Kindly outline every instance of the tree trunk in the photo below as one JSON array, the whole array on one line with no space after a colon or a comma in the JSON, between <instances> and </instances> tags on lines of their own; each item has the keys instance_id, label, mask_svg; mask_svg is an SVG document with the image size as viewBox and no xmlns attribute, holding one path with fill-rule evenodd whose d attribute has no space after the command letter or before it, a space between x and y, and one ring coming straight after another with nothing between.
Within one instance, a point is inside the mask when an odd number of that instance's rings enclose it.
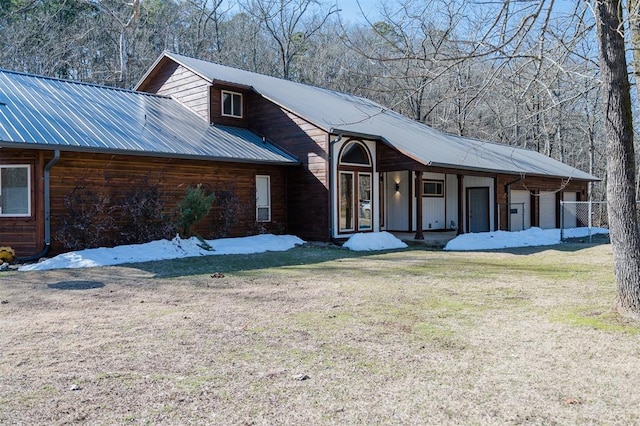
<instances>
[{"instance_id":1,"label":"tree trunk","mask_svg":"<svg viewBox=\"0 0 640 426\"><path fill-rule=\"evenodd\" d=\"M605 121L607 167L607 189L608 211L617 288L617 308L620 313L640 318L640 236L637 225L635 197L635 162L633 142L632 108L625 50L625 43L621 20L622 13L621 0L595 0L595 7L598 41L600 48L600 65L603 93L606 100L605 109L606 113Z\"/></svg>"}]
</instances>

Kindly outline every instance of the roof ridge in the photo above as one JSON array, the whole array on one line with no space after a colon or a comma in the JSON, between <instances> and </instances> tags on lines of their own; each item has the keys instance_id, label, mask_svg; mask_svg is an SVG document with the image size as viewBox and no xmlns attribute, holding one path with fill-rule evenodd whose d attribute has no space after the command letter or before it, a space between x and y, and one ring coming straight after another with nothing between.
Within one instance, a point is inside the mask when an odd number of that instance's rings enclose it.
<instances>
[{"instance_id":1,"label":"roof ridge","mask_svg":"<svg viewBox=\"0 0 640 426\"><path fill-rule=\"evenodd\" d=\"M62 83L79 85L122 92L161 98L166 98L170 99L170 97L153 93L144 92L112 86L109 86L104 84L84 82L84 81L66 79L39 74L18 71L0 68L0 73L10 74L58 82Z\"/></svg>"},{"instance_id":2,"label":"roof ridge","mask_svg":"<svg viewBox=\"0 0 640 426\"><path fill-rule=\"evenodd\" d=\"M161 56L167 56L175 60L183 58L208 64L227 68L233 70L237 70L255 75L261 77L265 77L275 79L284 82L316 89L340 95L352 97L365 100L370 103L379 105L384 107L382 104L365 97L325 87L318 85L300 82L299 81L291 80L285 78L249 70L235 66L228 65L223 63L197 58L165 50Z\"/></svg>"}]
</instances>

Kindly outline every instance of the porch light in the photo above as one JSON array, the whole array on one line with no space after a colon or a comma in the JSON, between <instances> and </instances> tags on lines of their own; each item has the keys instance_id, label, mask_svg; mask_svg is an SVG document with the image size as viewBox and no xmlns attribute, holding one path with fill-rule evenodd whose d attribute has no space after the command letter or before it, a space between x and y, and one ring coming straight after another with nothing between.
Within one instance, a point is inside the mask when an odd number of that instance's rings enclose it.
<instances>
[{"instance_id":1,"label":"porch light","mask_svg":"<svg viewBox=\"0 0 640 426\"><path fill-rule=\"evenodd\" d=\"M399 183L395 183L395 191L398 192L400 191L400 187Z\"/></svg>"}]
</instances>

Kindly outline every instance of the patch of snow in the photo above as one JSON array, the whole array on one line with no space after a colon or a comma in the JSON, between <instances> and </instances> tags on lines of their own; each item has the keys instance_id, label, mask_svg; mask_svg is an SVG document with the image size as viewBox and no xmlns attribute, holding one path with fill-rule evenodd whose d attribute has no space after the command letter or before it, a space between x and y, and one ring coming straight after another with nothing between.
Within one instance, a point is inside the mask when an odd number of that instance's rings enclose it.
<instances>
[{"instance_id":1,"label":"patch of snow","mask_svg":"<svg viewBox=\"0 0 640 426\"><path fill-rule=\"evenodd\" d=\"M500 231L480 233L472 233L462 234L447 243L444 250L455 251L465 251L537 246L561 244L560 233L560 229L542 229L535 227L526 230L516 232ZM565 238L579 238L589 236L589 228L583 227L563 230ZM608 234L609 230L602 228L591 228L591 235L602 234Z\"/></svg>"},{"instance_id":2,"label":"patch of snow","mask_svg":"<svg viewBox=\"0 0 640 426\"><path fill-rule=\"evenodd\" d=\"M359 233L352 236L344 243L343 247L347 248L353 251L365 251L384 250L405 248L408 246L395 236L385 231L381 232L365 233Z\"/></svg>"},{"instance_id":3,"label":"patch of snow","mask_svg":"<svg viewBox=\"0 0 640 426\"><path fill-rule=\"evenodd\" d=\"M171 240L160 240L142 244L125 245L112 248L97 248L65 253L38 263L24 265L19 268L20 271L42 270L68 268L79 268L112 265L199 256L233 254L249 254L270 251L285 251L306 242L296 236L264 234L255 236L236 238L229 238L205 241L213 249L209 250L196 236L185 240L177 236Z\"/></svg>"}]
</instances>

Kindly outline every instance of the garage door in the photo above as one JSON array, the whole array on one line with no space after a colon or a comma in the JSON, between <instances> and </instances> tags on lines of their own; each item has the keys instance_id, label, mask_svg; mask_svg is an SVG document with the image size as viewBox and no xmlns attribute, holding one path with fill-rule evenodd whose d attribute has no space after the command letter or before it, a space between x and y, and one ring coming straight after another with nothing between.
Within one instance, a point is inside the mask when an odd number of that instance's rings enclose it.
<instances>
[{"instance_id":1,"label":"garage door","mask_svg":"<svg viewBox=\"0 0 640 426\"><path fill-rule=\"evenodd\" d=\"M557 211L556 204L556 192L551 192L543 193L545 192L539 194L539 218L540 228L545 229L553 229L557 227L556 220Z\"/></svg>"}]
</instances>

